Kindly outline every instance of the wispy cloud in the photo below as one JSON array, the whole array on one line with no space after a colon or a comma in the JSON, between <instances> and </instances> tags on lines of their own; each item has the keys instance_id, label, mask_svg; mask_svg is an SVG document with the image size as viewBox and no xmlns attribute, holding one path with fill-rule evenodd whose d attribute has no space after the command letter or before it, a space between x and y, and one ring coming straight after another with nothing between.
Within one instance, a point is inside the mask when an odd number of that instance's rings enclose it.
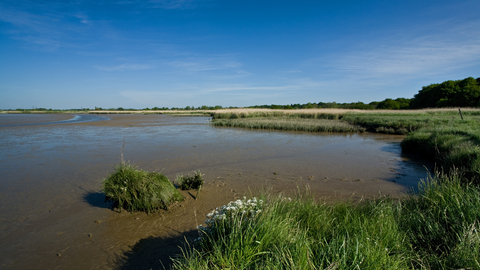
<instances>
[{"instance_id":1,"label":"wispy cloud","mask_svg":"<svg viewBox=\"0 0 480 270\"><path fill-rule=\"evenodd\" d=\"M100 70L107 71L118 71L137 70L144 70L154 68L154 66L149 64L120 64L122 65L114 66L93 66L96 68Z\"/></svg>"},{"instance_id":2,"label":"wispy cloud","mask_svg":"<svg viewBox=\"0 0 480 270\"><path fill-rule=\"evenodd\" d=\"M407 35L402 38L380 39L371 42L369 50L361 47L353 48L350 52L321 59L313 60L318 62L322 61L324 66L331 68L335 71L346 74L346 76L356 76L364 78L381 77L402 76L406 78L422 76L447 74L459 69L480 64L480 31L478 27L480 20L466 24L455 24L450 21L451 25L447 24L441 26L441 30L432 28L431 33L414 37Z\"/></svg>"},{"instance_id":3,"label":"wispy cloud","mask_svg":"<svg viewBox=\"0 0 480 270\"><path fill-rule=\"evenodd\" d=\"M64 46L68 46L69 43L74 44L73 40L77 40L80 33L84 32L90 26L91 22L86 14L77 12L61 11L62 9L75 10L75 4L65 7L58 3L43 4L24 1L18 2L13 2L9 5L0 3L0 20L9 25L5 33L14 39L25 41L27 44L34 45L43 50L54 50L59 47Z\"/></svg>"},{"instance_id":4,"label":"wispy cloud","mask_svg":"<svg viewBox=\"0 0 480 270\"><path fill-rule=\"evenodd\" d=\"M117 1L116 4L123 5L129 5L133 4L138 5L144 7L152 8L171 9L190 9L194 8L198 6L199 2L194 0L120 0L122 1Z\"/></svg>"},{"instance_id":5,"label":"wispy cloud","mask_svg":"<svg viewBox=\"0 0 480 270\"><path fill-rule=\"evenodd\" d=\"M147 2L152 5L154 7L166 9L184 9L191 8L195 7L196 4L194 0L151 0Z\"/></svg>"},{"instance_id":6,"label":"wispy cloud","mask_svg":"<svg viewBox=\"0 0 480 270\"><path fill-rule=\"evenodd\" d=\"M182 69L187 71L196 72L215 70L228 69L235 68L239 68L242 66L241 63L227 57L210 57L206 58L189 58L177 60L171 62L168 64L174 67Z\"/></svg>"}]
</instances>

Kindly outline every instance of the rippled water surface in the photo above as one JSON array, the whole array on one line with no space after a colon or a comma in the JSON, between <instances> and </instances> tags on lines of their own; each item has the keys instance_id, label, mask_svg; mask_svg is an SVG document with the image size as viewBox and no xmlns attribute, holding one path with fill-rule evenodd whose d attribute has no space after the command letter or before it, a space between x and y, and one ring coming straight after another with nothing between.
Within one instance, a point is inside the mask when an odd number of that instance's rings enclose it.
<instances>
[{"instance_id":1,"label":"rippled water surface","mask_svg":"<svg viewBox=\"0 0 480 270\"><path fill-rule=\"evenodd\" d=\"M242 191L259 189L269 187L275 190L290 192L307 185L315 196L333 199L340 198L371 196L381 193L396 196L417 185L419 179L427 176L423 161L402 155L400 145L403 136L371 134L321 134L218 128L210 126L208 117L174 117L162 115L113 115L103 116L41 115L0 115L0 201L0 268L19 269L65 269L108 268L112 261L111 254L118 245L107 239L108 228L99 226L97 220L108 220L113 211L102 206L101 182L119 161L122 150L124 158L136 164L143 170L160 171L173 180L176 174L200 170L204 173L206 182L211 184L220 182L228 187L228 192L243 195Z\"/></svg>"}]
</instances>

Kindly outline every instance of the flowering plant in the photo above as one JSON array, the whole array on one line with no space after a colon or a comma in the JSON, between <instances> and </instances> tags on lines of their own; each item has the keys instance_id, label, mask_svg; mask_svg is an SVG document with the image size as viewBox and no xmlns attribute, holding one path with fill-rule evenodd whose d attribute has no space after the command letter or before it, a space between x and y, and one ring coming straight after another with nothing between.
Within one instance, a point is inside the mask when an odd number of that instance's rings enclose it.
<instances>
[{"instance_id":1,"label":"flowering plant","mask_svg":"<svg viewBox=\"0 0 480 270\"><path fill-rule=\"evenodd\" d=\"M241 226L241 225L255 220L256 217L262 212L264 205L264 201L255 197L247 200L244 196L243 199L229 202L228 204L217 208L208 214L205 222L206 226L200 225L198 227L200 234L199 240L202 240L206 237L214 237L219 234L224 235L228 234L235 226Z\"/></svg>"}]
</instances>

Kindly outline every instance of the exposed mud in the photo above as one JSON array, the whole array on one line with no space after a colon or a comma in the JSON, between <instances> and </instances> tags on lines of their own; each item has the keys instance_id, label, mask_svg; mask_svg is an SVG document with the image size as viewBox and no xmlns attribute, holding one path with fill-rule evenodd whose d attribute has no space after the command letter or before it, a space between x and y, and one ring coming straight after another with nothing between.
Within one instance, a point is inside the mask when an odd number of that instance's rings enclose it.
<instances>
[{"instance_id":1,"label":"exposed mud","mask_svg":"<svg viewBox=\"0 0 480 270\"><path fill-rule=\"evenodd\" d=\"M0 176L0 208L0 269L144 269L168 267L170 257L180 253L179 247L186 238L191 240L198 237L195 227L205 221L205 215L216 207L245 196L255 196L262 190L268 189L272 192L283 192L290 197L307 186L314 197L323 200L356 199L386 194L397 198L410 188L415 187L419 179L426 176L424 161L401 155L400 143L402 136L370 134L318 134L215 128L208 126L208 117L172 117L161 115L108 115L109 121L68 124L4 127L0 128ZM178 173L186 174L199 169L205 176L205 185L196 201L195 192L182 191L186 200L166 211L160 211L154 214L117 212L107 207L101 188L101 182L119 161L122 148L124 157L145 170L162 172L173 180ZM22 123L57 121L68 119L65 115L42 115L49 119L31 115L31 120L24 116ZM7 120L0 114L0 126Z\"/></svg>"}]
</instances>

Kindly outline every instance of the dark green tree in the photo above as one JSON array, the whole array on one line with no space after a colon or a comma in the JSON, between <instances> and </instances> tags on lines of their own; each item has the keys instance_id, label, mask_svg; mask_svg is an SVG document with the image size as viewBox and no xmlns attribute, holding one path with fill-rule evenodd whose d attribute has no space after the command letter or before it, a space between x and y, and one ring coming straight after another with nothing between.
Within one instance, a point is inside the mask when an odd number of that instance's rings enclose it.
<instances>
[{"instance_id":1,"label":"dark green tree","mask_svg":"<svg viewBox=\"0 0 480 270\"><path fill-rule=\"evenodd\" d=\"M461 80L452 81L452 80L445 81L440 84L433 84L423 87L414 97L411 103L411 108L422 108L445 107L450 107L454 106L459 107L475 107L480 106L480 78L474 79L472 76Z\"/></svg>"}]
</instances>

